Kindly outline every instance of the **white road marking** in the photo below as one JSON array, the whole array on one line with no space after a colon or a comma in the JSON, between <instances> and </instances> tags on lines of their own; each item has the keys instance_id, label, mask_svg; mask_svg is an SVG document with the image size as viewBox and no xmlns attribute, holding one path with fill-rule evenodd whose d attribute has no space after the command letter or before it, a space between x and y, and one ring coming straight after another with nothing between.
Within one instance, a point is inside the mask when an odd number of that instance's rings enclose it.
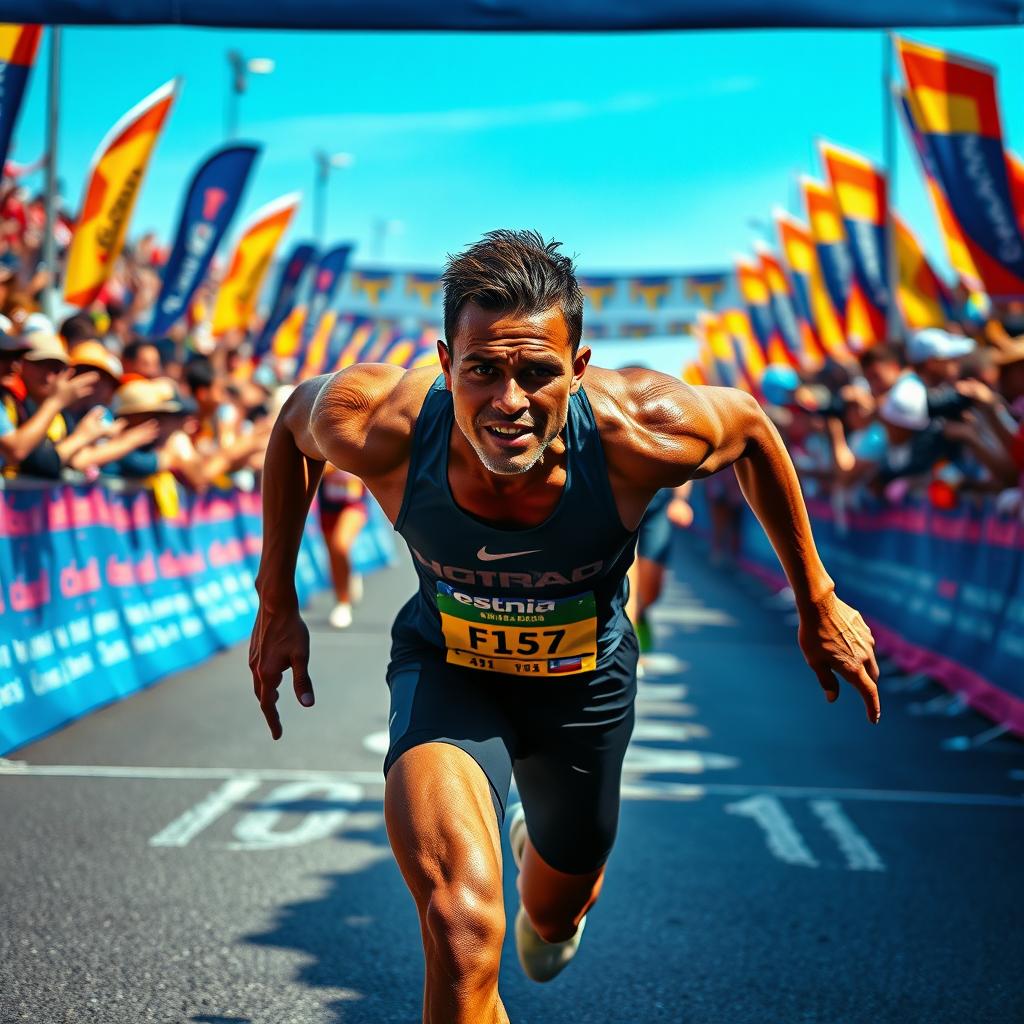
<instances>
[{"instance_id":1,"label":"white road marking","mask_svg":"<svg viewBox=\"0 0 1024 1024\"><path fill-rule=\"evenodd\" d=\"M156 847L184 847L197 835L260 785L258 778L231 778L150 839L149 845Z\"/></svg>"},{"instance_id":2,"label":"white road marking","mask_svg":"<svg viewBox=\"0 0 1024 1024\"><path fill-rule=\"evenodd\" d=\"M388 731L380 731L366 735L363 740L363 747L369 752L380 755L385 755L389 749L390 743L390 736Z\"/></svg>"},{"instance_id":3,"label":"white road marking","mask_svg":"<svg viewBox=\"0 0 1024 1024\"><path fill-rule=\"evenodd\" d=\"M846 860L848 869L866 871L885 871L886 867L881 857L863 834L846 815L839 803L833 800L812 800L809 805L820 820L824 830L830 834Z\"/></svg>"},{"instance_id":4,"label":"white road marking","mask_svg":"<svg viewBox=\"0 0 1024 1024\"><path fill-rule=\"evenodd\" d=\"M638 799L690 799L693 795L737 798L755 794L769 794L784 799L811 799L816 798L871 802L953 806L999 807L1024 811L1024 796L1016 795L956 792L787 786L759 783L702 783L698 785L651 780L631 782L622 788ZM348 770L121 766L87 765L37 765L0 760L0 778L74 778L178 781L257 780L261 782L292 781L350 782L358 785L384 787L384 777L379 771Z\"/></svg>"},{"instance_id":5,"label":"white road marking","mask_svg":"<svg viewBox=\"0 0 1024 1024\"><path fill-rule=\"evenodd\" d=\"M777 797L763 794L759 794L739 802L725 805L726 812L752 819L761 828L769 852L777 859L792 866L817 868L819 864L804 841L794 822Z\"/></svg>"},{"instance_id":6,"label":"white road marking","mask_svg":"<svg viewBox=\"0 0 1024 1024\"><path fill-rule=\"evenodd\" d=\"M637 702L637 711L644 716L658 715L667 716L691 717L697 714L697 708L693 705L688 703L672 701L662 701L650 699Z\"/></svg>"},{"instance_id":7,"label":"white road marking","mask_svg":"<svg viewBox=\"0 0 1024 1024\"><path fill-rule=\"evenodd\" d=\"M669 701L684 700L688 692L688 687L681 684L640 684L637 689L638 704L652 700L659 701Z\"/></svg>"},{"instance_id":8,"label":"white road marking","mask_svg":"<svg viewBox=\"0 0 1024 1024\"><path fill-rule=\"evenodd\" d=\"M635 745L631 745L626 752L623 768L625 772L698 774L711 770L729 770L738 767L740 763L738 759L727 755L691 750L666 748L662 749Z\"/></svg>"},{"instance_id":9,"label":"white road marking","mask_svg":"<svg viewBox=\"0 0 1024 1024\"><path fill-rule=\"evenodd\" d=\"M363 790L358 786L344 782L326 784L318 781L284 783L279 786L235 824L233 831L236 841L228 844L228 849L245 851L277 849L303 845L323 839L339 830L350 812L350 808L336 804L356 805L363 800ZM299 823L289 830L280 831L275 828L289 809L288 804L313 803L323 799L331 805L328 809L307 811Z\"/></svg>"},{"instance_id":10,"label":"white road marking","mask_svg":"<svg viewBox=\"0 0 1024 1024\"><path fill-rule=\"evenodd\" d=\"M696 739L702 739L709 737L709 730L704 726L697 723L688 723L649 719L642 719L636 723L633 733L633 741L671 741L686 742Z\"/></svg>"}]
</instances>

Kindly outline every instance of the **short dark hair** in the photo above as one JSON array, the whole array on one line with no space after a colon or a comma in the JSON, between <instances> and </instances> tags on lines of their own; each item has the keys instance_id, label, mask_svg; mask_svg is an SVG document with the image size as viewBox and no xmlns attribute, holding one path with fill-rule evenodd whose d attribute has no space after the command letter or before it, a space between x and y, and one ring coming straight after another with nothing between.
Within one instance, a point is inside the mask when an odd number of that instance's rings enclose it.
<instances>
[{"instance_id":1,"label":"short dark hair","mask_svg":"<svg viewBox=\"0 0 1024 1024\"><path fill-rule=\"evenodd\" d=\"M94 322L88 314L79 312L64 320L60 328L60 333L69 348L82 341L98 339L99 333Z\"/></svg>"},{"instance_id":2,"label":"short dark hair","mask_svg":"<svg viewBox=\"0 0 1024 1024\"><path fill-rule=\"evenodd\" d=\"M184 378L192 394L195 395L198 389L211 387L215 381L216 375L212 362L206 356L198 356L188 361L184 368Z\"/></svg>"},{"instance_id":3,"label":"short dark hair","mask_svg":"<svg viewBox=\"0 0 1024 1024\"><path fill-rule=\"evenodd\" d=\"M892 362L902 366L904 361L899 351L894 346L879 343L874 345L859 356L860 367L865 370L871 366L880 363Z\"/></svg>"},{"instance_id":4,"label":"short dark hair","mask_svg":"<svg viewBox=\"0 0 1024 1024\"><path fill-rule=\"evenodd\" d=\"M576 279L572 259L558 251L561 243L553 240L548 243L537 231L501 229L489 232L459 255L449 255L442 279L444 287L444 328L446 341L451 347L464 305L472 301L484 309L532 316L558 306L565 320L573 353L577 351L582 336L583 318L583 296Z\"/></svg>"},{"instance_id":5,"label":"short dark hair","mask_svg":"<svg viewBox=\"0 0 1024 1024\"><path fill-rule=\"evenodd\" d=\"M135 361L139 356L141 351L146 348L154 348L159 354L159 350L153 341L144 337L136 337L123 347L122 358L127 361L128 360Z\"/></svg>"}]
</instances>

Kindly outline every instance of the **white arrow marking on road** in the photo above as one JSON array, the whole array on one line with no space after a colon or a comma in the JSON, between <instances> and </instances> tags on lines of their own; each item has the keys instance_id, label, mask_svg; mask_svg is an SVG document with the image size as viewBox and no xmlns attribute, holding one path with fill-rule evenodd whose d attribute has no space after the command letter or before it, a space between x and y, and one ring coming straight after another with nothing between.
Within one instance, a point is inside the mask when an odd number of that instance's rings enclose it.
<instances>
[{"instance_id":1,"label":"white arrow marking on road","mask_svg":"<svg viewBox=\"0 0 1024 1024\"><path fill-rule=\"evenodd\" d=\"M866 838L846 815L839 803L833 800L814 800L809 803L812 810L820 820L823 827L833 838L844 857L850 870L875 871L885 871L886 867L881 857Z\"/></svg>"},{"instance_id":2,"label":"white arrow marking on road","mask_svg":"<svg viewBox=\"0 0 1024 1024\"><path fill-rule=\"evenodd\" d=\"M260 785L259 779L250 778L234 778L227 781L150 839L149 844L155 847L184 847L197 835Z\"/></svg>"},{"instance_id":3,"label":"white arrow marking on road","mask_svg":"<svg viewBox=\"0 0 1024 1024\"><path fill-rule=\"evenodd\" d=\"M227 844L230 850L265 850L302 845L323 839L340 829L350 812L349 806L307 811L301 822L293 828L286 831L277 831L275 827L288 809L287 805L311 802L312 797L334 804L356 805L363 800L363 790L358 786L347 783L324 784L315 782L291 782L277 787L252 810L236 823L234 832L237 842Z\"/></svg>"},{"instance_id":4,"label":"white arrow marking on road","mask_svg":"<svg viewBox=\"0 0 1024 1024\"><path fill-rule=\"evenodd\" d=\"M762 829L768 850L780 861L793 866L817 868L819 864L804 841L792 818L785 810L777 796L757 795L736 803L726 804L725 812L750 818Z\"/></svg>"}]
</instances>

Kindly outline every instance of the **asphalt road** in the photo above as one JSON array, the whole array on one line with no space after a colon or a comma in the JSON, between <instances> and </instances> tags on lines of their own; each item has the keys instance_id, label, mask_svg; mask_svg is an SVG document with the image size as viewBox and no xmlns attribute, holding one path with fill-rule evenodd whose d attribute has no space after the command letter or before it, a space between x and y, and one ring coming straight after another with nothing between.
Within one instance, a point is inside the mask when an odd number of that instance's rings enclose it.
<instances>
[{"instance_id":1,"label":"asphalt road","mask_svg":"<svg viewBox=\"0 0 1024 1024\"><path fill-rule=\"evenodd\" d=\"M639 724L629 758L621 832L601 903L592 914L579 958L556 982L540 987L522 977L509 934L502 971L502 992L513 1022L686 1022L690 1024L884 1024L1024 1022L1022 909L1024 897L1024 747L1004 738L973 749L957 749L988 726L924 681L884 677L882 723L871 728L852 689L830 707L797 652L791 613L766 606L764 591L737 574L709 569L696 538L680 538L670 587L656 617L661 657L642 684ZM285 699L283 741L271 742L252 695L242 647L11 754L0 771L0 1021L251 1024L377 1024L418 1021L422 974L416 918L387 846L381 811L381 735L386 726L386 627L413 574L406 566L371 578L354 628L341 635L328 630L323 602L310 611L317 706L308 711ZM507 905L514 909L514 872L505 877Z\"/></svg>"}]
</instances>

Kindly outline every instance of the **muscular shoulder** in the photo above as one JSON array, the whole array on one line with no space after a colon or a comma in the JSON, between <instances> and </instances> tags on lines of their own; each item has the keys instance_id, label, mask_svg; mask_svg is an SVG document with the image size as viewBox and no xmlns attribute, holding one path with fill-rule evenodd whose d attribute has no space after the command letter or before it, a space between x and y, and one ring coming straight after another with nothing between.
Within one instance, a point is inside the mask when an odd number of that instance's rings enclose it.
<instances>
[{"instance_id":1,"label":"muscular shoulder","mask_svg":"<svg viewBox=\"0 0 1024 1024\"><path fill-rule=\"evenodd\" d=\"M309 413L309 429L327 460L335 465L362 476L374 476L389 472L407 457L415 425L426 394L437 375L436 367L407 370L383 364L357 364L335 374L322 383Z\"/></svg>"},{"instance_id":2,"label":"muscular shoulder","mask_svg":"<svg viewBox=\"0 0 1024 1024\"><path fill-rule=\"evenodd\" d=\"M609 371L595 367L587 370L584 383L593 408L610 469L628 477L649 480L659 486L668 486L703 472L718 453L742 443L748 419L758 413L757 404L749 395L734 389L691 386L668 375L648 370Z\"/></svg>"}]
</instances>

